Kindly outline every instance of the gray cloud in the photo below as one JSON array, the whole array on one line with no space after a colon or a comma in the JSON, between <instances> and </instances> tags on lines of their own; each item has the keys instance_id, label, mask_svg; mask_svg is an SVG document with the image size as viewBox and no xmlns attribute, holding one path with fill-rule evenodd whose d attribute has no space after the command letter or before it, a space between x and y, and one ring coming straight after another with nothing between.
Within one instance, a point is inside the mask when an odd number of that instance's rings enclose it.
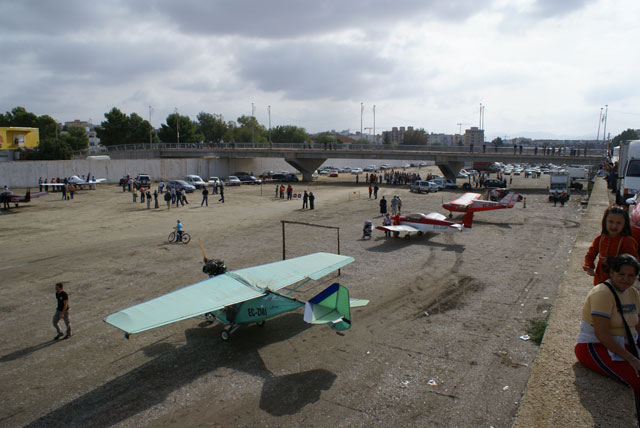
<instances>
[{"instance_id":1,"label":"gray cloud","mask_svg":"<svg viewBox=\"0 0 640 428\"><path fill-rule=\"evenodd\" d=\"M381 58L369 48L321 43L284 42L271 44L262 48L255 47L242 50L235 59L239 76L254 83L259 90L270 92L282 92L285 98L298 99L329 99L338 100L359 98L372 87L379 86L393 70L393 66L389 60Z\"/></svg>"}]
</instances>

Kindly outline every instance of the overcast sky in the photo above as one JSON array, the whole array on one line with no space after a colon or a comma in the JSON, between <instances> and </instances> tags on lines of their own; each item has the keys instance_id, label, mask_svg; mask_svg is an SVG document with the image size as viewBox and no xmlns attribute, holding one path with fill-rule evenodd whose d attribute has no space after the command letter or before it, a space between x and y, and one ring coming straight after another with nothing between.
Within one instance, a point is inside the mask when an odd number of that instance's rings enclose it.
<instances>
[{"instance_id":1,"label":"overcast sky","mask_svg":"<svg viewBox=\"0 0 640 428\"><path fill-rule=\"evenodd\" d=\"M175 109L194 120L200 111L223 115L225 121L252 114L252 102L258 121L268 127L271 105L271 126L294 125L313 133L330 129L360 131L363 102L362 125L366 134L375 124L377 134L394 126L412 126L436 133L453 133L478 124L480 103L484 104L486 138L515 137L596 138L601 108L609 106L607 130L613 136L628 128L640 128L640 25L640 1L636 0L312 0L201 0L103 1L0 0L1 112L19 105L37 114L48 114L61 122L77 119L99 123L112 107L149 119L149 106L153 106L152 123L158 128Z\"/></svg>"}]
</instances>

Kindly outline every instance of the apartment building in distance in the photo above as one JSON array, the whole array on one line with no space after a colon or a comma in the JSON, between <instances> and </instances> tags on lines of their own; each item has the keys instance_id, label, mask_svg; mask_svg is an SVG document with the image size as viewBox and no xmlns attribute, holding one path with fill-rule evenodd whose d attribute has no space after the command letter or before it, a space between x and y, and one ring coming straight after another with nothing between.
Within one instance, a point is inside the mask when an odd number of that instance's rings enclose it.
<instances>
[{"instance_id":1,"label":"apartment building in distance","mask_svg":"<svg viewBox=\"0 0 640 428\"><path fill-rule=\"evenodd\" d=\"M469 147L472 143L476 147L481 147L484 142L484 130L480 129L477 127L472 127L465 130L464 137L464 145Z\"/></svg>"}]
</instances>

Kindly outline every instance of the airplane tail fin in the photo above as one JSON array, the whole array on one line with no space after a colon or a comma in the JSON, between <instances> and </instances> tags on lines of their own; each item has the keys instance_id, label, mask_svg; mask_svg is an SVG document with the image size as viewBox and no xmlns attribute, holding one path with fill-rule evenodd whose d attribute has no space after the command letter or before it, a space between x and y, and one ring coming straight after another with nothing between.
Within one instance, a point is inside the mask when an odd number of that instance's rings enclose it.
<instances>
[{"instance_id":1,"label":"airplane tail fin","mask_svg":"<svg viewBox=\"0 0 640 428\"><path fill-rule=\"evenodd\" d=\"M305 303L304 321L313 324L327 324L333 329L340 331L349 329L351 325L350 306L350 302L348 289L335 282L323 291Z\"/></svg>"},{"instance_id":2,"label":"airplane tail fin","mask_svg":"<svg viewBox=\"0 0 640 428\"><path fill-rule=\"evenodd\" d=\"M90 174L90 170L87 175L86 182L88 183L90 180L91 175Z\"/></svg>"},{"instance_id":3,"label":"airplane tail fin","mask_svg":"<svg viewBox=\"0 0 640 428\"><path fill-rule=\"evenodd\" d=\"M462 222L463 228L468 229L472 229L473 213L472 211L469 212L467 212L463 218Z\"/></svg>"},{"instance_id":4,"label":"airplane tail fin","mask_svg":"<svg viewBox=\"0 0 640 428\"><path fill-rule=\"evenodd\" d=\"M30 202L31 196L30 189L27 189L25 196L25 202Z\"/></svg>"}]
</instances>

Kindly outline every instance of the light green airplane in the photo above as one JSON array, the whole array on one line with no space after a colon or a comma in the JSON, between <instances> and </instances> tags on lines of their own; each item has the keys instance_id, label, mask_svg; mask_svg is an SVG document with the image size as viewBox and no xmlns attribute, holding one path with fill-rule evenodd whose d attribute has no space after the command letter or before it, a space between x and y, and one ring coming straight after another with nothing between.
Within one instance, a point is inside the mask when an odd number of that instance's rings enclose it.
<instances>
[{"instance_id":1,"label":"light green airplane","mask_svg":"<svg viewBox=\"0 0 640 428\"><path fill-rule=\"evenodd\" d=\"M296 284L290 292L301 287L312 280L317 280L353 262L354 258L336 254L320 252L291 259L225 273L109 315L104 321L125 332L125 339L133 334L189 318L204 316L205 320L226 324L220 336L225 342L240 325L253 323L263 325L266 320L305 306L304 321L314 324L328 324L333 330L342 331L351 327L350 307L365 306L369 300L350 299L348 290L336 282L306 302L276 292L282 288Z\"/></svg>"}]
</instances>

